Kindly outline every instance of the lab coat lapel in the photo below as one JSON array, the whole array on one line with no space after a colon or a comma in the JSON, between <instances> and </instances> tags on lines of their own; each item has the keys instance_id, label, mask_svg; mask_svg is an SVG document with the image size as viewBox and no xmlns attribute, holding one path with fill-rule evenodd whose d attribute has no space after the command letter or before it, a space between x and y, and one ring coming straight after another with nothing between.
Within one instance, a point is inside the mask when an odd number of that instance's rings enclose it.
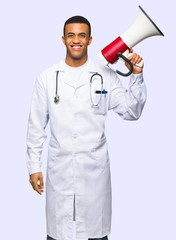
<instances>
[{"instance_id":1,"label":"lab coat lapel","mask_svg":"<svg viewBox=\"0 0 176 240\"><path fill-rule=\"evenodd\" d=\"M78 88L88 83L90 78L89 77L89 72L86 71L83 76L83 78L79 79L76 81L73 80L73 79L65 77L63 79L65 84L66 84L76 89L77 88Z\"/></svg>"},{"instance_id":2,"label":"lab coat lapel","mask_svg":"<svg viewBox=\"0 0 176 240\"><path fill-rule=\"evenodd\" d=\"M80 79L77 81L76 82L74 81L70 78L64 77L64 74L67 70L65 66L63 59L62 61L61 61L57 64L56 65L56 71L62 72L63 74L62 73L64 83L76 89L77 88L78 88L86 84L90 83L90 79L92 74L96 73L96 69L94 64L93 64L91 60L89 60L90 62L89 66L85 72L83 79Z\"/></svg>"},{"instance_id":3,"label":"lab coat lapel","mask_svg":"<svg viewBox=\"0 0 176 240\"><path fill-rule=\"evenodd\" d=\"M67 71L65 65L64 60L62 60L57 64L55 66L55 70L56 72L59 71L59 77L61 77L61 74L64 82L64 83L74 88L75 88L74 84L72 80L73 79L69 79L64 76L66 71Z\"/></svg>"}]
</instances>

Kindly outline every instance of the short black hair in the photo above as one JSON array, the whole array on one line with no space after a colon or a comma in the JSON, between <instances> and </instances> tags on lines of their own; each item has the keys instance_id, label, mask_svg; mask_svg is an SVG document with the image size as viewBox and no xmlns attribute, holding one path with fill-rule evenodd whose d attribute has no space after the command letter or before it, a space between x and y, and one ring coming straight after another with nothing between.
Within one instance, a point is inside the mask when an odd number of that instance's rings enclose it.
<instances>
[{"instance_id":1,"label":"short black hair","mask_svg":"<svg viewBox=\"0 0 176 240\"><path fill-rule=\"evenodd\" d=\"M91 27L90 23L87 19L82 16L76 15L78 16L74 16L66 20L65 25L64 23L63 34L65 37L65 29L67 24L74 23L84 23L88 25L89 29L89 38L91 35Z\"/></svg>"}]
</instances>

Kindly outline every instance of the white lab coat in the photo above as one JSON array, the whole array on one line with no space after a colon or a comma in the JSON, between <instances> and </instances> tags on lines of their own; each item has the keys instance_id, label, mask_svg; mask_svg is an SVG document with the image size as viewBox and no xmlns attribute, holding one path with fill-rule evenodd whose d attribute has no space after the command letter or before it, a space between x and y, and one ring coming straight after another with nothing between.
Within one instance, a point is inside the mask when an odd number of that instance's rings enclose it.
<instances>
[{"instance_id":1,"label":"white lab coat","mask_svg":"<svg viewBox=\"0 0 176 240\"><path fill-rule=\"evenodd\" d=\"M50 119L50 123L51 135L49 144L48 155L46 185L46 206L47 228L47 234L55 239L62 240L68 240L72 239L73 216L74 205L75 207L76 231L76 238L101 238L110 233L111 229L111 213L112 215L110 164L105 133L105 121L108 110L112 109L122 117L127 120L137 120L141 114L146 98L146 90L142 75L143 74L131 75L129 90L124 89L115 72L106 67L97 65L89 59L85 73L83 78L75 82L64 77L65 71L65 64L63 60L39 74L34 89L28 126L27 143L27 163L29 174L41 171L41 159L42 145L46 138L45 127ZM103 87L108 93L101 98L100 107L96 108L91 106L90 95L90 76L96 72L100 73L103 77L104 85ZM59 103L54 103L56 83L56 71L59 70L58 83L58 91L60 98Z\"/></svg>"}]
</instances>

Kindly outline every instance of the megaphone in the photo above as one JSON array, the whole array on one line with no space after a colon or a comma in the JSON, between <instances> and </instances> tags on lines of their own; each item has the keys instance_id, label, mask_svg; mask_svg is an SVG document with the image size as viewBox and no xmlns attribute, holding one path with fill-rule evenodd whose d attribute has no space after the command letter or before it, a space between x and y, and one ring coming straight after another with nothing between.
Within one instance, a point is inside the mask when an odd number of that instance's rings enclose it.
<instances>
[{"instance_id":1,"label":"megaphone","mask_svg":"<svg viewBox=\"0 0 176 240\"><path fill-rule=\"evenodd\" d=\"M133 48L134 46L143 40L149 37L158 35L160 36L164 36L164 35L161 31L156 25L142 8L143 7L139 6L139 11L135 21L134 22L124 33L117 38L111 43L102 50L98 56L101 61L105 65L113 64L114 63L120 58L126 62L130 65L130 69L129 72L125 73L119 72L121 71L116 70L117 73L123 76L129 76L133 71L133 67L132 63L126 58L129 56L129 49ZM135 64L142 67L143 66L143 62L139 64Z\"/></svg>"}]
</instances>

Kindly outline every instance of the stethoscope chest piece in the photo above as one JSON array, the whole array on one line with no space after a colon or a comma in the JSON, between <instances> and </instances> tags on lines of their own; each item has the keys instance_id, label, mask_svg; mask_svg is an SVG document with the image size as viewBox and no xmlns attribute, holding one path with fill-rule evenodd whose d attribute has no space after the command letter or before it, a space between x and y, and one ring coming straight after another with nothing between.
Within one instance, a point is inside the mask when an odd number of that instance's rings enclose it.
<instances>
[{"instance_id":1,"label":"stethoscope chest piece","mask_svg":"<svg viewBox=\"0 0 176 240\"><path fill-rule=\"evenodd\" d=\"M59 100L59 96L57 94L54 98L54 102L57 103Z\"/></svg>"}]
</instances>

